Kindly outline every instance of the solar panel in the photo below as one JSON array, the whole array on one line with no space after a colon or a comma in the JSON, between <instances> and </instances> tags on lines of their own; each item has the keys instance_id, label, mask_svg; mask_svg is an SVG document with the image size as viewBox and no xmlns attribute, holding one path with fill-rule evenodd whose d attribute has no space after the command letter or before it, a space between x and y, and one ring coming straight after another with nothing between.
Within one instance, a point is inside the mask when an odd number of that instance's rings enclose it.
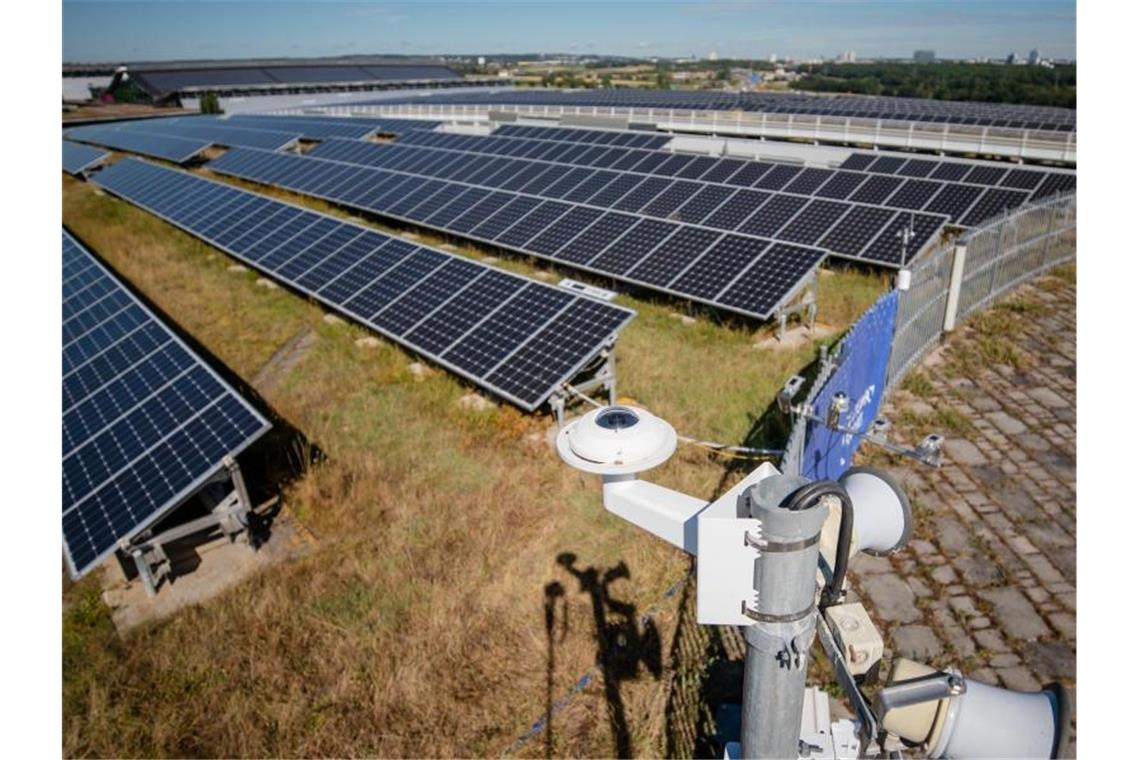
<instances>
[{"instance_id":1,"label":"solar panel","mask_svg":"<svg viewBox=\"0 0 1140 760\"><path fill-rule=\"evenodd\" d=\"M673 215L688 193L697 193L714 181L723 198L733 186L765 188L784 194L807 195L916 211L942 188L943 178L1031 190L1052 172L998 168L987 165L854 153L842 165L860 170L837 170L708 157L557 142L563 130L540 128L550 133L547 140L524 139L501 129L492 136L483 136L415 133L404 144L437 151L519 156L519 160L493 165L490 170L475 173L475 167L486 167L490 158L462 159L420 157L413 163L399 163L399 169L544 195L696 223L698 219ZM316 155L373 164L384 160L376 145L358 143L351 151L332 147L315 150ZM701 185L650 183L628 198L622 196L643 177L696 177ZM585 163L608 168L585 174L544 168L560 161L564 166ZM727 216L712 216L709 208L702 223L733 230L742 220ZM650 189L661 191L638 210L634 201L645 201ZM908 178L928 178L926 183L911 183ZM451 161L446 172L437 168Z\"/></svg>"},{"instance_id":2,"label":"solar panel","mask_svg":"<svg viewBox=\"0 0 1140 760\"><path fill-rule=\"evenodd\" d=\"M334 141L312 152L316 156L357 161L366 165L389 165L403 170L535 193L541 195L696 223L728 229L735 229L742 219L729 212L709 214L710 208L699 219L680 213L678 206L703 189L714 191L714 197L727 198L732 189L729 185L708 186L703 183L669 182L659 176L602 170L592 171L522 160L494 159L485 155L456 160L446 155L457 150L497 151L503 143L524 142L507 137L487 137L438 134L432 136L429 148L425 137L415 138L414 142L429 152L437 150L444 155L442 159L405 152L393 161L393 147L356 143L346 146ZM776 186L787 185L781 192L789 195L792 188L804 193L816 189L820 195L845 195L868 178L867 174L790 166L777 167L763 162L737 162L733 180L742 184L754 182L757 177ZM897 183L890 179L879 178L863 192L872 200L890 196ZM676 157L687 166L692 157L657 154L657 169ZM738 207L758 196L739 195L732 205ZM438 168L452 160L463 164L458 170ZM633 162L640 170L643 159L638 155ZM755 209L755 205L744 210L745 217ZM569 145L571 149L582 150L582 145ZM898 207L912 208L907 205L904 198ZM747 230L754 234L779 234Z\"/></svg>"},{"instance_id":3,"label":"solar panel","mask_svg":"<svg viewBox=\"0 0 1140 760\"><path fill-rule=\"evenodd\" d=\"M332 138L361 139L377 133L381 129L368 120L351 118L277 116L254 114L237 114L218 119L231 126L293 132L300 132L304 138L319 140Z\"/></svg>"},{"instance_id":4,"label":"solar panel","mask_svg":"<svg viewBox=\"0 0 1140 760\"><path fill-rule=\"evenodd\" d=\"M126 131L186 138L208 140L214 144L231 147L250 147L271 150L283 149L295 143L302 136L300 131L284 131L232 126L223 121L198 117L174 117L176 118L152 119L125 123L118 128Z\"/></svg>"},{"instance_id":5,"label":"solar panel","mask_svg":"<svg viewBox=\"0 0 1140 760\"><path fill-rule=\"evenodd\" d=\"M106 267L64 230L63 235L63 398L62 525L65 553L72 578L80 577L116 550L120 540L133 537L175 508L221 470L226 456L235 456L270 428L270 424L192 351Z\"/></svg>"},{"instance_id":6,"label":"solar panel","mask_svg":"<svg viewBox=\"0 0 1140 760\"><path fill-rule=\"evenodd\" d=\"M1077 181L1075 174L1049 174L1044 179L1032 196L1030 200L1035 200L1053 195L1059 193L1064 193L1075 189Z\"/></svg>"},{"instance_id":7,"label":"solar panel","mask_svg":"<svg viewBox=\"0 0 1140 760\"><path fill-rule=\"evenodd\" d=\"M950 220L956 222L973 204L984 191L984 187L969 185L944 185L942 189L933 197L925 207L925 210L949 216Z\"/></svg>"},{"instance_id":8,"label":"solar panel","mask_svg":"<svg viewBox=\"0 0 1140 760\"><path fill-rule=\"evenodd\" d=\"M96 182L109 192L139 206L434 361L462 377L527 410L535 409L600 352L620 327L635 315L632 310L602 303L601 316L589 335L598 339L585 352L577 332L565 338L576 347L569 362L564 346L548 346L550 331L582 329L564 311L589 298L495 270L486 265L396 238L208 179L128 158L100 172ZM549 351L551 367L559 367L559 376L543 389L532 383L504 385L498 360L475 372L472 362L452 359L474 350L468 340L483 335L489 324L497 328L481 340L493 342L502 361L526 349L529 355ZM519 283L513 298L470 301L473 286L486 280L500 283L502 276ZM257 210L237 223L244 229L206 237L205 229L217 229L218 220L257 200ZM419 343L414 337L429 322L435 340L447 329L456 336L444 347ZM441 315L455 313L450 304L464 295L463 324L440 326ZM537 321L538 303L559 303L545 318ZM250 157L288 156L251 150Z\"/></svg>"},{"instance_id":9,"label":"solar panel","mask_svg":"<svg viewBox=\"0 0 1140 760\"><path fill-rule=\"evenodd\" d=\"M104 151L82 144L62 140L62 163L63 171L73 175L77 175L108 158L110 154Z\"/></svg>"},{"instance_id":10,"label":"solar panel","mask_svg":"<svg viewBox=\"0 0 1140 760\"><path fill-rule=\"evenodd\" d=\"M590 263L638 221L638 216L610 212L592 205L575 205L541 230L527 229L518 233L528 238L525 243L504 240L511 230L492 229L494 236L477 234L475 229L520 196L516 193L471 187L421 223L428 226L513 248L525 254L539 256L641 285L648 285L673 294L722 306L699 292L687 292L670 287L668 280L660 281L663 272L679 273L674 264L684 257L686 264L703 251L691 252L683 247L690 241L704 239L707 248L720 234L713 230L710 235L671 235L645 261L631 260L632 271L618 272L596 268ZM407 220L406 216L392 212L396 199L405 197L423 187L427 179L417 176L407 177L378 169L356 169L367 174L353 175L354 187L342 187L339 195L322 194L313 188L328 167L341 165L318 157L235 150L209 164L213 170L255 181L266 182L372 212ZM625 192L610 208L620 209L627 201L631 210L651 201L676 181L660 177L641 175L624 175L635 177L633 190ZM762 318L770 316L770 309L760 313L733 306L731 310ZM814 259L817 266L827 253L816 248L813 255L802 260ZM644 280L636 273L643 268L655 279ZM453 207L461 205L466 209L458 216L452 216ZM806 202L802 196L786 196ZM465 186L456 182L457 193ZM562 167L565 175L574 169ZM682 246L682 250L672 251L674 245ZM608 186L593 197L608 191ZM679 259L669 258L675 252Z\"/></svg>"},{"instance_id":11,"label":"solar panel","mask_svg":"<svg viewBox=\"0 0 1140 760\"><path fill-rule=\"evenodd\" d=\"M1008 209L1017 207L1029 197L1028 192L998 188L992 188L985 192L961 219L963 225L972 226L999 215Z\"/></svg>"},{"instance_id":12,"label":"solar panel","mask_svg":"<svg viewBox=\"0 0 1140 760\"><path fill-rule=\"evenodd\" d=\"M110 148L163 159L177 163L185 163L212 145L211 141L195 138L191 138L146 134L109 126L85 126L67 130L63 136L69 140L99 145Z\"/></svg>"},{"instance_id":13,"label":"solar panel","mask_svg":"<svg viewBox=\"0 0 1140 760\"><path fill-rule=\"evenodd\" d=\"M638 111L650 110L735 111L805 115L883 121L936 123L943 124L969 124L1032 130L1074 132L1076 128L1076 109L1040 106L859 95L833 95L760 92L676 91L625 89L597 89L564 91L545 88L510 90L442 92L376 100L361 105L394 106L409 103L419 105L545 106L551 116L558 116L561 108L573 113L582 108L595 108L609 115L628 118L644 118ZM511 126L500 128L497 133L529 136L544 133L563 135L577 131L551 127Z\"/></svg>"}]
</instances>

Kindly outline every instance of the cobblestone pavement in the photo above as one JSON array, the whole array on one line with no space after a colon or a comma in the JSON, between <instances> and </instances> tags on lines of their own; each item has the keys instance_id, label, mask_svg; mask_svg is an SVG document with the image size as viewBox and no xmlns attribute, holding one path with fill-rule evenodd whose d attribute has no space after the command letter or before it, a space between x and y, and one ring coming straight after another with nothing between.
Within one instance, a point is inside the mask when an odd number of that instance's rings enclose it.
<instances>
[{"instance_id":1,"label":"cobblestone pavement","mask_svg":"<svg viewBox=\"0 0 1140 760\"><path fill-rule=\"evenodd\" d=\"M973 679L1018 690L1036 690L1043 684L1060 679L1075 697L1076 655L1076 609L1075 268L1066 268L1036 280L962 326L909 377L884 408L883 416L893 421L892 438L913 443L930 431L947 436L940 469L890 458L865 446L865 462L890 467L911 496L916 518L915 535L906 549L890 558L859 557L851 567L857 589L880 626L890 652L936 665L957 665Z\"/></svg>"}]
</instances>

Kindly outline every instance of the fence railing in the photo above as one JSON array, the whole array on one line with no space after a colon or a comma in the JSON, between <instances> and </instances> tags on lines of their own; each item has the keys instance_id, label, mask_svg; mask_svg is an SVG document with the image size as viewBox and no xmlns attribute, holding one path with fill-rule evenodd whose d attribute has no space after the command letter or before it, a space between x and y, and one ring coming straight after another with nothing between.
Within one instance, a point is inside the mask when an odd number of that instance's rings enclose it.
<instances>
[{"instance_id":1,"label":"fence railing","mask_svg":"<svg viewBox=\"0 0 1140 760\"><path fill-rule=\"evenodd\" d=\"M910 288L900 293L899 308L887 377L887 387L895 387L912 367L925 356L958 321L991 303L1012 288L1075 256L1076 240L1076 194L1069 194L1048 199L1019 209L969 233L922 258L912 271Z\"/></svg>"},{"instance_id":2,"label":"fence railing","mask_svg":"<svg viewBox=\"0 0 1140 760\"><path fill-rule=\"evenodd\" d=\"M315 110L344 115L409 116L425 118L487 120L491 111L516 114L520 118L560 119L589 116L623 120L627 122L651 124L668 131L709 133L721 136L742 136L810 140L845 144L865 143L876 147L914 149L960 154L989 154L1029 160L1057 161L1075 164L1077 159L1076 133L1015 128L854 117L738 111L676 109L644 107L498 104L418 103L385 104L370 103L272 109L276 113L294 113Z\"/></svg>"},{"instance_id":3,"label":"fence railing","mask_svg":"<svg viewBox=\"0 0 1140 760\"><path fill-rule=\"evenodd\" d=\"M896 387L962 318L991 305L996 299L1021 284L1076 256L1076 194L1072 193L1047 199L1021 208L967 234L921 258L912 268L909 289L900 291L885 376L870 380L889 389ZM817 409L820 394L845 362L870 362L882 346L847 346L848 338L834 355L838 360L823 363L821 372L808 395L808 405ZM785 471L803 472L803 454L813 435L826 434L826 429L812 427L806 418L800 417L792 428L783 462ZM849 399L859 398L867 388L843 388ZM858 423L863 433L876 414L863 414ZM841 424L851 428L856 420L842 419Z\"/></svg>"}]
</instances>

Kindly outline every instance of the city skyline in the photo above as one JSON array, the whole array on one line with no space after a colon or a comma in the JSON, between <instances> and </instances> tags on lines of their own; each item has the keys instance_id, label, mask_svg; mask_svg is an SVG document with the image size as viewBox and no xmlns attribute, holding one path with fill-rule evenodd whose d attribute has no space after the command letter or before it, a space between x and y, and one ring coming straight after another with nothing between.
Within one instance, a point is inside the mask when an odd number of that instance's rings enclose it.
<instances>
[{"instance_id":1,"label":"city skyline","mask_svg":"<svg viewBox=\"0 0 1140 760\"><path fill-rule=\"evenodd\" d=\"M69 0L63 3L63 59L78 62L366 55L494 55L527 53L654 58L706 57L714 50L720 58L834 58L850 50L860 58L910 58L916 50L934 50L941 59L1003 59L1013 51L1024 57L1034 48L1051 59L1076 59L1074 2L780 2L600 3L592 2L478 3L218 2L105 2L101 0Z\"/></svg>"}]
</instances>

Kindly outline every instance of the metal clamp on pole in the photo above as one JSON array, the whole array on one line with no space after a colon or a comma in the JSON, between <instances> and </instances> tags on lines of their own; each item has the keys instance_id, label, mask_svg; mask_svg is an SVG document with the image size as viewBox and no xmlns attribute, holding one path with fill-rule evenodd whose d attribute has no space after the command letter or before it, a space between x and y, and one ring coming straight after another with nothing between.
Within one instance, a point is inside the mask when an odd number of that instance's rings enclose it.
<instances>
[{"instance_id":1,"label":"metal clamp on pole","mask_svg":"<svg viewBox=\"0 0 1140 760\"><path fill-rule=\"evenodd\" d=\"M745 758L794 757L798 754L803 707L807 655L814 640L816 623L816 570L818 563L820 533L829 511L818 498L804 500L798 496L811 481L801 477L778 475L759 481L741 495L741 509L763 525L763 544L754 545L760 553L754 564L753 599L744 601L743 613L755 623L744 630L747 645L741 735Z\"/></svg>"}]
</instances>

